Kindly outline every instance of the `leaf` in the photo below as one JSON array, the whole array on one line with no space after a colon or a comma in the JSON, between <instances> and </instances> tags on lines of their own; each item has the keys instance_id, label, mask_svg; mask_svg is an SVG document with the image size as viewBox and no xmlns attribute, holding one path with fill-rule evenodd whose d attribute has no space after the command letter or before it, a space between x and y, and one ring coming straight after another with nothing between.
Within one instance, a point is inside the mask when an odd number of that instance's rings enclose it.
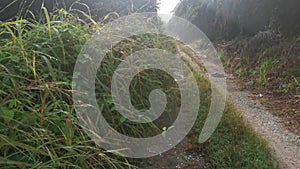
<instances>
[{"instance_id":1,"label":"leaf","mask_svg":"<svg viewBox=\"0 0 300 169\"><path fill-rule=\"evenodd\" d=\"M39 148L31 146L31 145L26 144L13 140L9 137L5 136L7 135L0 134L0 146L11 146L15 148L19 147L20 148L25 149L25 150L37 153L41 155L48 156L48 154L42 150L39 149Z\"/></svg>"},{"instance_id":2,"label":"leaf","mask_svg":"<svg viewBox=\"0 0 300 169\"><path fill-rule=\"evenodd\" d=\"M8 123L9 122L14 118L14 111L9 109L5 107L0 107L0 118L1 116L4 120L4 121Z\"/></svg>"},{"instance_id":3,"label":"leaf","mask_svg":"<svg viewBox=\"0 0 300 169\"><path fill-rule=\"evenodd\" d=\"M121 16L116 12L112 12L110 13L105 16L104 15L103 21L105 21L111 17L113 15L117 17L118 18Z\"/></svg>"},{"instance_id":4,"label":"leaf","mask_svg":"<svg viewBox=\"0 0 300 169\"><path fill-rule=\"evenodd\" d=\"M12 99L14 100L11 100L9 104L9 108L14 108L21 104L22 103L18 100L16 99Z\"/></svg>"},{"instance_id":5,"label":"leaf","mask_svg":"<svg viewBox=\"0 0 300 169\"><path fill-rule=\"evenodd\" d=\"M82 48L82 45L74 45L74 49L75 49L77 53L80 53Z\"/></svg>"},{"instance_id":6,"label":"leaf","mask_svg":"<svg viewBox=\"0 0 300 169\"><path fill-rule=\"evenodd\" d=\"M47 8L44 7L44 3L43 2L42 9L46 18L48 31L50 38L51 39L52 39L51 32L51 27L50 16L48 12Z\"/></svg>"},{"instance_id":7,"label":"leaf","mask_svg":"<svg viewBox=\"0 0 300 169\"><path fill-rule=\"evenodd\" d=\"M127 120L126 118L122 116L120 119L120 122L123 123Z\"/></svg>"},{"instance_id":8,"label":"leaf","mask_svg":"<svg viewBox=\"0 0 300 169\"><path fill-rule=\"evenodd\" d=\"M20 61L20 57L16 56L10 56L10 59L14 62L19 63Z\"/></svg>"},{"instance_id":9,"label":"leaf","mask_svg":"<svg viewBox=\"0 0 300 169\"><path fill-rule=\"evenodd\" d=\"M7 159L1 158L0 163L0 164L5 165L13 165L22 166L25 167L23 166L27 167L31 167L33 164L26 163L18 161L9 160Z\"/></svg>"}]
</instances>

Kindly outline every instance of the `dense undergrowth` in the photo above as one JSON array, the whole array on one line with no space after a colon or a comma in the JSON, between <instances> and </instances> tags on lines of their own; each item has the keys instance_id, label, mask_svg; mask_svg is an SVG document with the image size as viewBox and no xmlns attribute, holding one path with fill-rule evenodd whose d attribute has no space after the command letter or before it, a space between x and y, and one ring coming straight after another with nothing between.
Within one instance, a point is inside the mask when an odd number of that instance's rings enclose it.
<instances>
[{"instance_id":1,"label":"dense undergrowth","mask_svg":"<svg viewBox=\"0 0 300 169\"><path fill-rule=\"evenodd\" d=\"M20 20L0 23L0 80L0 168L134 168L128 161L128 159L113 155L94 144L80 126L73 107L71 84L73 69L76 59L83 45L91 35L101 28L101 23L86 24L78 21L76 17L63 10L58 11L56 15L49 15L45 8L42 22L29 22L25 20ZM201 147L206 151L214 168L276 168L266 147L266 143L256 136L252 130L243 122L241 117L229 106L219 127L211 139ZM130 123L120 117L115 110L108 88L112 71L118 64L120 58L125 57L134 51L145 48L154 47L168 50L176 53L176 43L168 38L149 35L138 37L132 37L135 43L130 42L124 45L125 41L114 48L104 61L104 66L99 69L99 79L106 79L105 81L96 80L96 86L99 86L97 100L109 122L116 130L132 136L143 137L162 132L164 127L170 124L165 121L143 125ZM162 88L169 96L170 103L165 112L167 117L175 110L171 109L178 104L179 97L176 83L168 74L155 70L150 70L133 80L131 88L133 103L138 109L149 108L148 93L139 94L140 88L147 87L145 91L150 91L156 88ZM196 73L201 93L201 105L198 120L191 135L195 136L199 134L209 107L209 84L202 75ZM119 48L123 49L121 54Z\"/></svg>"},{"instance_id":2,"label":"dense undergrowth","mask_svg":"<svg viewBox=\"0 0 300 169\"><path fill-rule=\"evenodd\" d=\"M269 45L264 47L262 42L257 42L255 46L261 46L260 48L254 47L254 48L249 45L254 38L250 38L250 40L246 40L237 42L225 48L226 55L224 52L223 58L225 63L231 70L235 70L235 75L248 78L254 81L258 89L268 89L275 92L280 93L287 93L293 95L300 95L299 86L300 71L299 62L299 38L285 39L280 42L273 45ZM239 62L234 62L233 60L239 57Z\"/></svg>"},{"instance_id":3,"label":"dense undergrowth","mask_svg":"<svg viewBox=\"0 0 300 169\"><path fill-rule=\"evenodd\" d=\"M83 131L78 124L72 103L71 92L71 84L73 68L78 54L82 46L90 36L96 29L83 24L78 21L76 17L69 15L67 11L60 10L58 15L49 16L45 9L45 25L41 22L31 23L25 20L20 20L0 23L1 42L0 77L1 81L0 92L0 127L0 150L1 158L0 162L1 168L93 168L97 167L108 168L131 168L125 159L106 153L92 142Z\"/></svg>"},{"instance_id":4,"label":"dense undergrowth","mask_svg":"<svg viewBox=\"0 0 300 169\"><path fill-rule=\"evenodd\" d=\"M251 90L255 93L262 94L263 98L260 99L263 104L270 109L272 113L284 119L284 124L287 128L296 133L300 133L299 129L300 121L299 107L300 91L300 68L299 63L300 59L299 55L300 45L299 37L289 38L282 38L278 41L272 44L268 38L255 35L257 36L247 38L238 38L230 42L225 42L230 45L220 48L220 52L223 57L224 64L227 68L227 70L243 81L241 87Z\"/></svg>"},{"instance_id":5,"label":"dense undergrowth","mask_svg":"<svg viewBox=\"0 0 300 169\"><path fill-rule=\"evenodd\" d=\"M298 19L299 13L298 7L300 2L296 0L283 1L281 0L238 0L184 0L176 7L175 14L188 20L193 23L207 35L212 40L217 44L228 72L234 74L241 82L241 87L252 91L254 97L264 105L269 111L283 119L283 124L294 133L300 134L300 108L299 104L300 98L299 94L300 92L300 74L299 53L300 49L299 32L300 20Z\"/></svg>"},{"instance_id":6,"label":"dense undergrowth","mask_svg":"<svg viewBox=\"0 0 300 169\"><path fill-rule=\"evenodd\" d=\"M260 31L271 29L278 32L284 36L288 37L292 37L297 34L298 36L300 23L298 18L300 13L298 7L300 2L296 0L281 1L283 0L238 0L240 1L232 0L182 0L175 10L175 14L180 17L182 17L190 21L198 27L212 40L225 39L229 40L241 35L242 36L253 36Z\"/></svg>"}]
</instances>

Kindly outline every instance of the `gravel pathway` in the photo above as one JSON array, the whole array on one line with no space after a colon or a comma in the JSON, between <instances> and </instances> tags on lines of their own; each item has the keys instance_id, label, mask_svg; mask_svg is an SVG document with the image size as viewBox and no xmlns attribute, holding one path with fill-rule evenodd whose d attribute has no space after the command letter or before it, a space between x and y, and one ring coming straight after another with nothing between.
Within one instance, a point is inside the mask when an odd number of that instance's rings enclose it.
<instances>
[{"instance_id":1,"label":"gravel pathway","mask_svg":"<svg viewBox=\"0 0 300 169\"><path fill-rule=\"evenodd\" d=\"M228 94L230 99L234 104L238 111L242 112L245 120L250 123L254 130L269 142L269 146L273 152L273 156L278 160L281 166L280 167L284 169L300 169L300 137L292 133L283 127L280 123L281 119L273 115L264 108L259 102L254 100L250 98L251 94L249 92L241 91L240 90L233 76L229 75L227 79Z\"/></svg>"},{"instance_id":2,"label":"gravel pathway","mask_svg":"<svg viewBox=\"0 0 300 169\"><path fill-rule=\"evenodd\" d=\"M256 132L269 142L269 146L272 152L273 156L279 163L282 169L300 169L300 136L293 133L288 130L282 126L282 119L273 115L273 114L266 110L266 108L254 99L253 95L246 91L241 91L237 84L240 83L231 75L226 75L227 79L227 85L229 101L233 103L237 110L242 113L243 117L252 127ZM190 63L193 63L193 61L190 57L197 59L201 56L194 51L191 47L187 46L193 54L193 56L188 56L182 53L180 55ZM201 71L200 66L196 66L196 64L190 64L196 70ZM212 68L217 67L212 64L207 64ZM255 97L261 97L260 95Z\"/></svg>"}]
</instances>

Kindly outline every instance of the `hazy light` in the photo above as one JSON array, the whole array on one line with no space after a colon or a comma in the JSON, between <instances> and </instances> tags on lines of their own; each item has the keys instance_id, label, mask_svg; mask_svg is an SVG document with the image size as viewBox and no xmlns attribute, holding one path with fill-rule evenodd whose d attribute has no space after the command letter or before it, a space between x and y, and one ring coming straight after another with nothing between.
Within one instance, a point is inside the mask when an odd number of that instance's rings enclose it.
<instances>
[{"instance_id":1,"label":"hazy light","mask_svg":"<svg viewBox=\"0 0 300 169\"><path fill-rule=\"evenodd\" d=\"M163 14L173 15L172 14L172 12L176 6L178 4L180 0L159 0L159 4L160 2L159 6L160 10L159 8L158 13Z\"/></svg>"}]
</instances>

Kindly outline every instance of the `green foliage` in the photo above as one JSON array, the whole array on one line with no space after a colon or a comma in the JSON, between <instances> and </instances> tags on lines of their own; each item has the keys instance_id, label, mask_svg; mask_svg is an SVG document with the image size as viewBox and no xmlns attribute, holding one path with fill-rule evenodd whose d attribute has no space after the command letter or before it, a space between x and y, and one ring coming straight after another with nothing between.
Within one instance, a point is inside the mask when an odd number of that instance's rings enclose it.
<instances>
[{"instance_id":1,"label":"green foliage","mask_svg":"<svg viewBox=\"0 0 300 169\"><path fill-rule=\"evenodd\" d=\"M296 92L295 90L296 94L296 96L297 94L299 98L300 92L300 77L295 77L294 79L295 87Z\"/></svg>"},{"instance_id":2,"label":"green foliage","mask_svg":"<svg viewBox=\"0 0 300 169\"><path fill-rule=\"evenodd\" d=\"M96 32L101 26L92 21L87 23L81 21L74 15L63 9L58 10L51 14L46 8L42 8L44 16L38 21L30 22L26 20L19 20L0 23L0 32L1 56L0 63L0 78L2 82L0 86L0 148L1 168L123 168L133 168L125 158L118 157L106 152L92 142L79 125L74 109L71 96L71 83L73 70L77 56L82 47L92 34ZM155 34L147 34L129 38L116 45L103 62L103 66L99 69L98 78L102 80L96 80L99 108L103 110L103 114L115 129L126 134L138 137L148 136L162 131L164 127L157 127L157 124L151 123L144 125L128 122L118 114L113 104L109 88L109 79L120 62L120 58L124 58L136 51L147 48L158 48L177 53L176 43L173 39ZM141 72L134 80L131 86L132 102L139 109L146 109L149 105L147 92L157 88L162 88L168 94L169 104L166 111L170 116L172 104L179 104L178 87L169 75L155 70ZM160 124L167 126L169 124Z\"/></svg>"},{"instance_id":3,"label":"green foliage","mask_svg":"<svg viewBox=\"0 0 300 169\"><path fill-rule=\"evenodd\" d=\"M79 23L76 17L63 10L58 11L58 15L47 15L46 9L45 12L47 16L45 24L37 22L31 23L25 20L21 20L0 23L0 56L0 78L1 82L0 89L0 168L132 168L125 159L120 158L107 153L93 143L81 128L75 115L74 109L71 96L71 87L72 73L76 58L82 46L90 36L90 34L96 31L97 26L93 30L89 26Z\"/></svg>"},{"instance_id":4,"label":"green foliage","mask_svg":"<svg viewBox=\"0 0 300 169\"><path fill-rule=\"evenodd\" d=\"M231 169L242 168L269 169L279 169L279 166L272 160L272 156L268 148L267 144L268 143L261 138L257 136L250 126L245 123L242 117L232 106L233 105L228 105L225 112L224 116L219 127L208 143L206 145L206 150L209 154L213 168Z\"/></svg>"},{"instance_id":5,"label":"green foliage","mask_svg":"<svg viewBox=\"0 0 300 169\"><path fill-rule=\"evenodd\" d=\"M264 62L260 64L259 71L259 79L258 81L261 89L264 86L268 85L268 81L267 74L271 71L272 65L272 60L268 60L264 61Z\"/></svg>"},{"instance_id":6,"label":"green foliage","mask_svg":"<svg viewBox=\"0 0 300 169\"><path fill-rule=\"evenodd\" d=\"M212 136L207 142L202 145L203 149L207 154L212 168L223 169L249 168L262 169L279 169L278 164L273 160L272 156L268 147L268 143L262 138L258 136L248 123L243 120L242 114L236 111L233 105L227 104L225 108L224 114L220 124ZM211 86L208 80L200 73L196 72L195 75L198 83L200 94L201 105L200 105L198 117L194 127L189 135L192 139L197 140L203 126L206 118L209 111L211 95Z\"/></svg>"},{"instance_id":7,"label":"green foliage","mask_svg":"<svg viewBox=\"0 0 300 169\"><path fill-rule=\"evenodd\" d=\"M54 12L59 9L64 9L81 18L82 19L86 19L86 17L92 18L97 21L102 21L105 16L110 16L109 13L117 13L118 16L126 15L137 12L156 12L157 6L157 0L140 0L136 1L128 0L29 0L25 1L21 0L2 0L0 3L0 21L5 21L11 19L21 18L26 19L37 19L41 16L38 15L43 13L42 7L45 7L50 13Z\"/></svg>"},{"instance_id":8,"label":"green foliage","mask_svg":"<svg viewBox=\"0 0 300 169\"><path fill-rule=\"evenodd\" d=\"M296 98L297 97L300 97L300 77L295 77L291 80L293 81L289 83L285 89L285 92L291 92L295 93Z\"/></svg>"},{"instance_id":9,"label":"green foliage","mask_svg":"<svg viewBox=\"0 0 300 169\"><path fill-rule=\"evenodd\" d=\"M298 17L300 14L297 6L300 6L299 1L295 0L282 1L278 0L236 0L183 0L176 10L175 14L189 20L197 26L212 39L216 39L220 38L231 39L239 35L254 35L263 30L270 29L279 32L284 36L289 37L299 33L299 29L300 23Z\"/></svg>"},{"instance_id":10,"label":"green foliage","mask_svg":"<svg viewBox=\"0 0 300 169\"><path fill-rule=\"evenodd\" d=\"M160 119L153 122L142 125L122 119L122 115L118 112L113 104L104 105L103 110L103 114L104 116L111 126L116 126L115 129L121 133L135 137L147 137L156 135L162 132L163 127L168 126L174 121L180 105L180 93L177 85L173 78L163 71L150 69L141 72L136 75L132 81L130 87L131 102L136 109L141 110L148 110L150 107L150 103L148 99L150 92L155 89L161 89L167 95L167 103L165 111ZM144 34L146 35L141 35L130 37L122 41L117 45L113 47L112 52L106 55L102 62L100 68L99 66L96 84L96 93L98 93L97 98L98 102L110 103L112 100L110 93L111 89L111 81L116 69L123 59L138 51L149 48L153 48L162 49L170 52L177 53L176 41L174 39L158 34Z\"/></svg>"},{"instance_id":11,"label":"green foliage","mask_svg":"<svg viewBox=\"0 0 300 169\"><path fill-rule=\"evenodd\" d=\"M242 115L238 112L235 109L232 104L226 104L225 111L222 120L218 127L212 136L207 142L202 145L204 150L207 154L212 168L229 169L244 168L267 169L279 169L278 165L272 158L267 142L256 134L251 127L243 119ZM197 121L190 134L197 140L203 126L209 110L210 100L210 85L207 80L202 76L196 73L198 85L201 87L199 88L201 95L201 105L200 110Z\"/></svg>"},{"instance_id":12,"label":"green foliage","mask_svg":"<svg viewBox=\"0 0 300 169\"><path fill-rule=\"evenodd\" d=\"M71 97L72 93L71 86L74 64L82 47L92 34L102 26L97 24L89 17L88 21L79 20L77 16L64 9L57 10L52 13L42 7L44 16L32 22L22 19L14 21L0 23L0 78L1 82L0 87L0 168L122 168L136 168L128 163L128 159L112 155L102 149L93 142L82 129L77 119ZM173 107L180 106L180 98L177 85L169 75L157 70L151 70L142 72L135 77L130 88L132 96L132 102L137 109L145 109L149 108L148 96L150 91L157 88L161 88L167 93L168 103L163 121L158 121L144 125L129 122L118 114L112 101L109 88L112 75L121 58L127 57L136 51L146 48L158 48L177 53L177 42L171 38L154 34L147 34L139 36L130 37L113 47L112 51L107 54L98 72L96 81L97 99L99 106L107 120L116 130L132 136L141 137L167 132L176 114ZM246 166L250 168L257 165L267 166L272 168L271 161L263 144L255 135L244 128L242 121L231 123L232 117L226 115L226 119L222 122L222 126L207 145L207 151L210 155L213 166L221 167L234 166L241 167ZM202 125L209 107L210 93L210 84L200 75L195 73L198 80L202 103L200 108L198 125ZM217 151L223 147L233 147L234 153ZM229 153L229 160L217 154ZM196 125L195 130L197 131L202 128ZM233 130L236 126L240 130ZM225 140L220 142L220 138ZM239 156L240 151L243 155Z\"/></svg>"}]
</instances>

